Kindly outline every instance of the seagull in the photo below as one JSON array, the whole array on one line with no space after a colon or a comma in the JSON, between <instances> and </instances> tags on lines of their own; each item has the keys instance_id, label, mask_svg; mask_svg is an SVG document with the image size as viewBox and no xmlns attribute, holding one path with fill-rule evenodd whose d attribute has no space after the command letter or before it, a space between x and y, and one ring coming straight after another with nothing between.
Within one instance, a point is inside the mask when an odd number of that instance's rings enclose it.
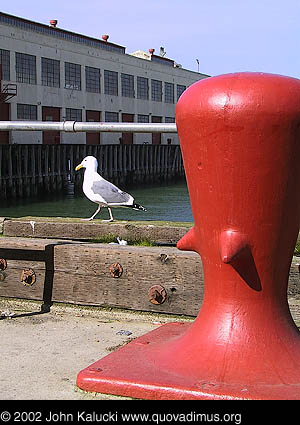
<instances>
[{"instance_id":1,"label":"seagull","mask_svg":"<svg viewBox=\"0 0 300 425\"><path fill-rule=\"evenodd\" d=\"M110 206L111 207L128 207L137 210L147 211L144 207L136 203L133 197L129 194L121 190L113 184L106 180L97 172L98 164L97 159L92 156L87 156L82 161L75 169L77 171L82 168L85 168L83 186L83 192L87 198L98 205L96 212L89 218L83 220L89 221L94 219L94 218L100 211L103 206L108 208L110 219L102 221L112 222L114 220Z\"/></svg>"}]
</instances>

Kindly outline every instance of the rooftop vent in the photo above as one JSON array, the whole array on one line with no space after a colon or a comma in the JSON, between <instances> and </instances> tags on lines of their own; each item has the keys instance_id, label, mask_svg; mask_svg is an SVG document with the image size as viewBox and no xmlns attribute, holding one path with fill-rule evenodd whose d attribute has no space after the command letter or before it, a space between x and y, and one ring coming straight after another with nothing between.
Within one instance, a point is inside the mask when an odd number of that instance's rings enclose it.
<instances>
[{"instance_id":1,"label":"rooftop vent","mask_svg":"<svg viewBox=\"0 0 300 425\"><path fill-rule=\"evenodd\" d=\"M54 28L57 26L58 21L56 20L50 20L50 26Z\"/></svg>"},{"instance_id":2,"label":"rooftop vent","mask_svg":"<svg viewBox=\"0 0 300 425\"><path fill-rule=\"evenodd\" d=\"M163 57L166 55L166 51L165 51L164 47L160 47L160 56Z\"/></svg>"}]
</instances>

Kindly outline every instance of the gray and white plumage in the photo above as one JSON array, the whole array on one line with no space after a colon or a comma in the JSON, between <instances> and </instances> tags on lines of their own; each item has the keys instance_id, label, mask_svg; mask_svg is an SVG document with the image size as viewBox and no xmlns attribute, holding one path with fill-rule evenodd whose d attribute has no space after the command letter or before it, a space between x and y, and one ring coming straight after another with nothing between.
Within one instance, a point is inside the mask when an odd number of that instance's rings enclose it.
<instances>
[{"instance_id":1,"label":"gray and white plumage","mask_svg":"<svg viewBox=\"0 0 300 425\"><path fill-rule=\"evenodd\" d=\"M136 203L133 196L121 190L116 186L102 177L97 171L98 165L97 159L92 156L87 156L82 161L75 169L76 171L82 168L85 168L83 185L83 191L87 198L93 202L97 203L98 207L95 213L87 220L91 220L99 213L102 206L107 207L111 218L107 221L113 221L113 215L112 217L111 207L128 207L133 209L147 211L144 207Z\"/></svg>"}]
</instances>

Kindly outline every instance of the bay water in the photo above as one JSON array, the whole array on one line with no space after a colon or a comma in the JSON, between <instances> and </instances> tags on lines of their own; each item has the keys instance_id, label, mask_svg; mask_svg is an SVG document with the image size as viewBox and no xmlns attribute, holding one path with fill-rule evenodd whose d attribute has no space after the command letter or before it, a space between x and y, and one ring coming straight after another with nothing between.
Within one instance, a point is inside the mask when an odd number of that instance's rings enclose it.
<instances>
[{"instance_id":1,"label":"bay water","mask_svg":"<svg viewBox=\"0 0 300 425\"><path fill-rule=\"evenodd\" d=\"M187 187L185 182L179 182L160 185L145 185L128 189L123 187L121 189L127 191L134 197L136 202L144 206L147 210L146 212L140 211L135 211L129 208L113 208L112 210L115 220L150 221L193 222L193 219ZM7 217L16 218L28 216L41 217L59 217L82 218L88 218L97 210L97 205L87 199L81 191L74 193L74 187L71 183L65 193L48 194L38 198L30 198L19 200L0 200L0 217ZM108 219L109 215L107 209L103 207L100 213L94 218L99 219Z\"/></svg>"}]
</instances>

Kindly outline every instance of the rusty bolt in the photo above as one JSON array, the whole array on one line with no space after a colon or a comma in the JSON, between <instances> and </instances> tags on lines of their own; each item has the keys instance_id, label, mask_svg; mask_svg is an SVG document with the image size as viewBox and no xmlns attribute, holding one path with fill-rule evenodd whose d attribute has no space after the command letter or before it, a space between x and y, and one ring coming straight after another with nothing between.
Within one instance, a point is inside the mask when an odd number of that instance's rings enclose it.
<instances>
[{"instance_id":1,"label":"rusty bolt","mask_svg":"<svg viewBox=\"0 0 300 425\"><path fill-rule=\"evenodd\" d=\"M169 258L167 254L162 254L164 253L160 254L160 258L162 263L166 263L168 259Z\"/></svg>"},{"instance_id":2,"label":"rusty bolt","mask_svg":"<svg viewBox=\"0 0 300 425\"><path fill-rule=\"evenodd\" d=\"M36 279L36 276L34 270L30 269L25 269L21 271L21 274L20 279L22 283L26 286L31 286L35 283Z\"/></svg>"},{"instance_id":3,"label":"rusty bolt","mask_svg":"<svg viewBox=\"0 0 300 425\"><path fill-rule=\"evenodd\" d=\"M110 274L115 278L120 278L123 272L123 270L122 266L118 263L117 262L112 264L111 264L109 268Z\"/></svg>"},{"instance_id":4,"label":"rusty bolt","mask_svg":"<svg viewBox=\"0 0 300 425\"><path fill-rule=\"evenodd\" d=\"M148 296L151 303L156 304L156 305L164 303L166 299L167 295L165 288L160 285L154 285L149 289L148 294Z\"/></svg>"},{"instance_id":5,"label":"rusty bolt","mask_svg":"<svg viewBox=\"0 0 300 425\"><path fill-rule=\"evenodd\" d=\"M7 267L7 261L5 259L1 258L0 259L0 270L2 271L6 269Z\"/></svg>"}]
</instances>

